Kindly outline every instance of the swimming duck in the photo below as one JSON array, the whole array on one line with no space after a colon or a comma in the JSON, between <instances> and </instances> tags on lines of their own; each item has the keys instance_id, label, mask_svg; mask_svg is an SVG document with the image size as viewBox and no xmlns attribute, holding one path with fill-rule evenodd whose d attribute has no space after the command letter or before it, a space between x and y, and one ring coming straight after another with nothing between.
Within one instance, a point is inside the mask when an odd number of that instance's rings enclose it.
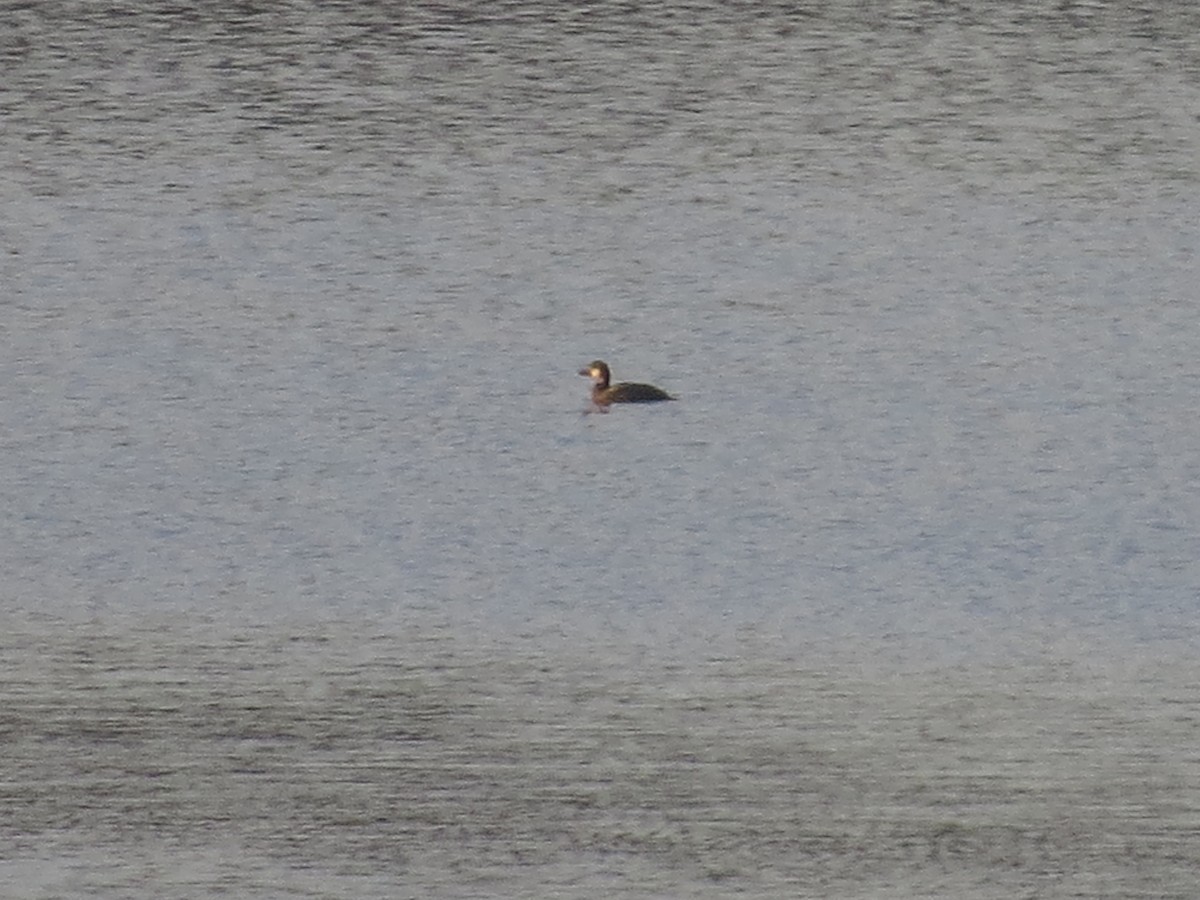
<instances>
[{"instance_id":1,"label":"swimming duck","mask_svg":"<svg viewBox=\"0 0 1200 900\"><path fill-rule=\"evenodd\" d=\"M638 383L619 383L610 385L611 373L607 364L600 360L595 360L579 372L580 375L590 377L593 383L591 398L596 406L604 407L614 403L640 403L666 401L677 399L653 385Z\"/></svg>"}]
</instances>

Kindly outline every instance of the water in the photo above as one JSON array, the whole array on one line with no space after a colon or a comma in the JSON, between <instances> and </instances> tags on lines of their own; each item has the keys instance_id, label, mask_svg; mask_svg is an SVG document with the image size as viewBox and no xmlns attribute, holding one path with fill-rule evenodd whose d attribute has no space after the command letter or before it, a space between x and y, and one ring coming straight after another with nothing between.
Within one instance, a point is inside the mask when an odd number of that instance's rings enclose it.
<instances>
[{"instance_id":1,"label":"water","mask_svg":"<svg viewBox=\"0 0 1200 900\"><path fill-rule=\"evenodd\" d=\"M581 654L577 642L552 633L489 636L397 622L387 630L346 623L172 623L60 629L42 623L6 635L8 660L3 874L13 896L424 896L1014 896L1186 897L1196 869L1195 682L1181 682L1179 663L1140 655L1076 661L1067 646L1037 663L937 667L900 676L841 647L791 652L791 639L754 634L681 660L650 645L595 641Z\"/></svg>"},{"instance_id":2,"label":"water","mask_svg":"<svg viewBox=\"0 0 1200 900\"><path fill-rule=\"evenodd\" d=\"M1197 400L1197 25L1194 12L1169 6L894 5L887 15L836 5L803 7L292 4L106 9L68 4L5 7L2 101L3 521L4 878L19 897L240 896L1191 896L1196 857ZM594 357L682 396L679 404L588 415L578 367Z\"/></svg>"}]
</instances>

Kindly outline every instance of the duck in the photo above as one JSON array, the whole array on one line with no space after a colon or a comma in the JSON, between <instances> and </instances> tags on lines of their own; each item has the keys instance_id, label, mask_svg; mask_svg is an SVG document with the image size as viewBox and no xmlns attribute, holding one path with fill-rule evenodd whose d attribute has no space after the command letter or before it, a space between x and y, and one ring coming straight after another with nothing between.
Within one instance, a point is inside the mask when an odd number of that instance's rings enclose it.
<instances>
[{"instance_id":1,"label":"duck","mask_svg":"<svg viewBox=\"0 0 1200 900\"><path fill-rule=\"evenodd\" d=\"M676 398L659 388L650 384L623 382L611 385L611 370L603 360L595 360L579 371L580 375L591 378L593 384L591 394L592 402L598 407L606 407L613 403L644 403L676 400Z\"/></svg>"}]
</instances>

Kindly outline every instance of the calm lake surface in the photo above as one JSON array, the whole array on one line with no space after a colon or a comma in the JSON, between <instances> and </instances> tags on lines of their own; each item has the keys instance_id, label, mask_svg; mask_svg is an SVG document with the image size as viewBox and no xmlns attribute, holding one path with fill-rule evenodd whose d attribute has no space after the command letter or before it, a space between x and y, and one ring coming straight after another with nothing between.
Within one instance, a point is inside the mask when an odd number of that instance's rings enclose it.
<instances>
[{"instance_id":1,"label":"calm lake surface","mask_svg":"<svg viewBox=\"0 0 1200 900\"><path fill-rule=\"evenodd\" d=\"M17 898L536 897L1193 897L1200 858L1200 211L1200 12L1185 4L777 4L303 3L0 3L0 240L0 446L0 805L0 879ZM653 381L681 402L590 413L580 366L599 356L623 379Z\"/></svg>"}]
</instances>

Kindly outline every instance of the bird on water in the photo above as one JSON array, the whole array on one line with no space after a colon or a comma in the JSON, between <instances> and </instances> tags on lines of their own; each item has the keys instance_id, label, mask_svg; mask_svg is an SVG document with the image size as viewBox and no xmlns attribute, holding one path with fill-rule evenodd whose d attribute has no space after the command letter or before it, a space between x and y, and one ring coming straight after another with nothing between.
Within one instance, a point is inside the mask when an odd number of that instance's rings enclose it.
<instances>
[{"instance_id":1,"label":"bird on water","mask_svg":"<svg viewBox=\"0 0 1200 900\"><path fill-rule=\"evenodd\" d=\"M655 386L647 384L626 382L611 384L611 373L607 363L596 359L578 373L583 376L590 377L593 383L591 394L592 402L599 407L605 407L613 403L643 403L675 400L676 398Z\"/></svg>"}]
</instances>

